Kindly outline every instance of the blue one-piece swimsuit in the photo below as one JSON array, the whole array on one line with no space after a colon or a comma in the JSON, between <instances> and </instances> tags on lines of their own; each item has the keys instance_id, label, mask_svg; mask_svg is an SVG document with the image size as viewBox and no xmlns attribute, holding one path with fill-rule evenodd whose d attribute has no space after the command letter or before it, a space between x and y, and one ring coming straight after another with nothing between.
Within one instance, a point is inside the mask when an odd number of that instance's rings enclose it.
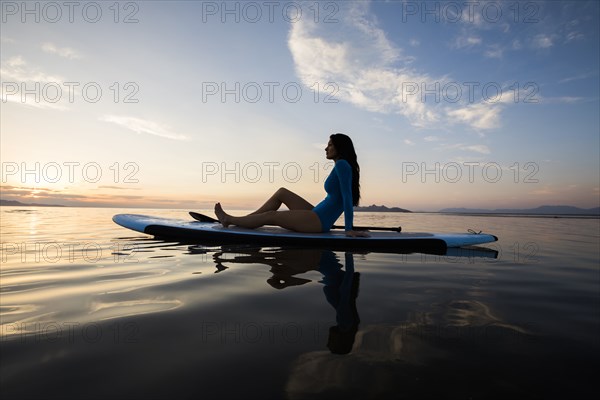
<instances>
[{"instance_id":1,"label":"blue one-piece swimsuit","mask_svg":"<svg viewBox=\"0 0 600 400\"><path fill-rule=\"evenodd\" d=\"M312 209L320 219L323 233L329 231L335 222L343 212L345 220L345 231L352 230L353 224L353 207L352 184L352 169L349 163L345 159L341 159L335 162L334 168L326 180L324 186L327 193L327 197Z\"/></svg>"}]
</instances>

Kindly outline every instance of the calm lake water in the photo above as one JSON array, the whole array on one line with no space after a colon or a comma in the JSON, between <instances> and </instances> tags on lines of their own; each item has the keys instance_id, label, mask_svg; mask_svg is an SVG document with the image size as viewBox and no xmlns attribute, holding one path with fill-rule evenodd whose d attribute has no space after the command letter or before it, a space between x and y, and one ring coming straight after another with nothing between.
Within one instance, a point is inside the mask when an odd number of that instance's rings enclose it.
<instances>
[{"instance_id":1,"label":"calm lake water","mask_svg":"<svg viewBox=\"0 0 600 400\"><path fill-rule=\"evenodd\" d=\"M116 226L111 219L116 213L135 213L189 219L185 210L1 207L0 347L0 390L3 398L234 398L239 397L266 398L510 398L587 398L598 393L597 372L600 366L600 219L458 216L431 214L357 213L356 225L402 226L404 231L464 232L469 229L495 234L500 241L455 255L358 253L311 249L186 244L160 240Z\"/></svg>"}]
</instances>

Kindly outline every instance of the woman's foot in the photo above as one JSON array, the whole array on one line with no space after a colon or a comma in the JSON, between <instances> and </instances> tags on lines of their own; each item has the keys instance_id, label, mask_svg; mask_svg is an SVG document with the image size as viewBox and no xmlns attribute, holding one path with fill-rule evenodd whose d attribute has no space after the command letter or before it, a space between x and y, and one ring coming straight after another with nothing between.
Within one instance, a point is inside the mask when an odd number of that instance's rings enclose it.
<instances>
[{"instance_id":1,"label":"woman's foot","mask_svg":"<svg viewBox=\"0 0 600 400\"><path fill-rule=\"evenodd\" d=\"M220 203L216 203L215 206L214 211L219 221L224 227L228 227L230 225L229 218L229 214L225 213Z\"/></svg>"}]
</instances>

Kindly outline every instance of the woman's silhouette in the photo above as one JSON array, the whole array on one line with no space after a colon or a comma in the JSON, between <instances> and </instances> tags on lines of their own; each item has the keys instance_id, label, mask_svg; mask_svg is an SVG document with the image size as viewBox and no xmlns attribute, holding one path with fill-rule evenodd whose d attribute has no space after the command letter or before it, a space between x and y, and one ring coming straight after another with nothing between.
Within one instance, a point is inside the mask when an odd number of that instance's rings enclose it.
<instances>
[{"instance_id":1,"label":"woman's silhouette","mask_svg":"<svg viewBox=\"0 0 600 400\"><path fill-rule=\"evenodd\" d=\"M298 232L312 233L329 231L343 211L345 220L345 231L347 236L369 236L366 232L353 230L353 206L358 205L360 197L360 171L355 150L351 139L342 133L332 134L325 150L327 159L335 160L335 166L325 182L326 198L315 206L296 194L285 188L281 188L257 210L245 216L239 217L229 215L223 209L220 203L215 204L215 214L223 226L235 225L253 229L267 224L274 225ZM288 210L278 211L282 203L287 206Z\"/></svg>"}]
</instances>

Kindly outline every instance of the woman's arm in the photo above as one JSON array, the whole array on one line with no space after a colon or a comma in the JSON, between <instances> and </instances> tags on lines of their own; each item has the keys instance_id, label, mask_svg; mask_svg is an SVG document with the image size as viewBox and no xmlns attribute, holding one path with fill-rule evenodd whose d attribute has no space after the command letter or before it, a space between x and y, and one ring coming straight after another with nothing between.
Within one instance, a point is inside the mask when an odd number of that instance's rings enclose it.
<instances>
[{"instance_id":1,"label":"woman's arm","mask_svg":"<svg viewBox=\"0 0 600 400\"><path fill-rule=\"evenodd\" d=\"M369 233L362 231L353 231L353 204L352 181L352 169L349 163L345 160L341 159L336 162L335 168L340 184L340 189L342 194L343 204L343 208L345 223L345 230L346 236L357 237L368 237Z\"/></svg>"},{"instance_id":2,"label":"woman's arm","mask_svg":"<svg viewBox=\"0 0 600 400\"><path fill-rule=\"evenodd\" d=\"M342 196L345 225L345 231L349 231L353 230L353 207L352 184L352 169L350 165L346 160L341 159L336 162L335 168L340 184L340 189Z\"/></svg>"}]
</instances>

